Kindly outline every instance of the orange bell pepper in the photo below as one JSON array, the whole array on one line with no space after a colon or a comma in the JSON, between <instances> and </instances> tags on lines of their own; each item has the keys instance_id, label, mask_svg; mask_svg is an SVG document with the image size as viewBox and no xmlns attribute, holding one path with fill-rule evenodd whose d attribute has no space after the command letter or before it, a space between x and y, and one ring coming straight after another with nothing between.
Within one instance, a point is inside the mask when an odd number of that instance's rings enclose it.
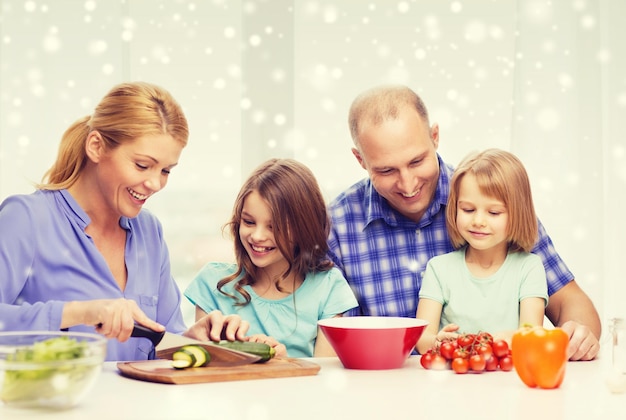
<instances>
[{"instance_id":1,"label":"orange bell pepper","mask_svg":"<svg viewBox=\"0 0 626 420\"><path fill-rule=\"evenodd\" d=\"M514 367L519 377L527 386L548 389L558 388L563 381L568 360L567 353L569 337L561 328L547 329L540 326L525 326L516 331L512 338L512 357Z\"/></svg>"}]
</instances>

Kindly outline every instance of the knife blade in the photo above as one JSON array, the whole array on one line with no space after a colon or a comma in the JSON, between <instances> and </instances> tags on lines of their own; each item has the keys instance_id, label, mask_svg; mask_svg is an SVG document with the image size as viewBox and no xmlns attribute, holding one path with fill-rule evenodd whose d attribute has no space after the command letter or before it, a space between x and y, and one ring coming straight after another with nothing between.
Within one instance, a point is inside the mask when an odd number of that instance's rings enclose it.
<instances>
[{"instance_id":1,"label":"knife blade","mask_svg":"<svg viewBox=\"0 0 626 420\"><path fill-rule=\"evenodd\" d=\"M208 351L211 356L211 360L208 365L210 367L229 367L250 364L260 361L262 357L248 353L221 347L210 341L200 341L177 334L166 332L158 332L139 325L135 325L131 334L132 337L143 337L149 339L155 347L156 353L156 357L160 359L172 359L172 354L185 345L198 345L203 347Z\"/></svg>"}]
</instances>

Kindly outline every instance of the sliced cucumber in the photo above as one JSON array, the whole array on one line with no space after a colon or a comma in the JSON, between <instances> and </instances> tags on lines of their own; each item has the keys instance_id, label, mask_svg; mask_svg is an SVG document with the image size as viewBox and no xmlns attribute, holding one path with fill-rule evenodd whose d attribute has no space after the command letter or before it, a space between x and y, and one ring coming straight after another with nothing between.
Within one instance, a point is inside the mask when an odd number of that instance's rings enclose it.
<instances>
[{"instance_id":1,"label":"sliced cucumber","mask_svg":"<svg viewBox=\"0 0 626 420\"><path fill-rule=\"evenodd\" d=\"M197 345L187 345L183 347L182 346L181 350L185 350L192 353L196 360L193 366L196 367L201 367L206 365L211 361L211 356L209 352L204 347Z\"/></svg>"},{"instance_id":2,"label":"sliced cucumber","mask_svg":"<svg viewBox=\"0 0 626 420\"><path fill-rule=\"evenodd\" d=\"M173 368L178 369L185 369L191 367L189 363L190 363L189 360L181 359L173 359L171 363Z\"/></svg>"},{"instance_id":3,"label":"sliced cucumber","mask_svg":"<svg viewBox=\"0 0 626 420\"><path fill-rule=\"evenodd\" d=\"M195 354L188 350L182 348L173 353L172 360L172 366L177 369L182 369L192 367L196 364L196 359Z\"/></svg>"},{"instance_id":4,"label":"sliced cucumber","mask_svg":"<svg viewBox=\"0 0 626 420\"><path fill-rule=\"evenodd\" d=\"M173 353L172 358L172 366L177 369L181 369L206 366L210 362L211 358L210 353L204 347L196 345L187 345L180 348L180 349Z\"/></svg>"}]
</instances>

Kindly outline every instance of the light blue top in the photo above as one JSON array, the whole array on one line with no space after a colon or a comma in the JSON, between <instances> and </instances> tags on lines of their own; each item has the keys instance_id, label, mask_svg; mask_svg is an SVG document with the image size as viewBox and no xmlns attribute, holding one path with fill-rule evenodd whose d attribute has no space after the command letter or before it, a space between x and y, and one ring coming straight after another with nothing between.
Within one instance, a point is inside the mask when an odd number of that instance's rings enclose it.
<instances>
[{"instance_id":1,"label":"light blue top","mask_svg":"<svg viewBox=\"0 0 626 420\"><path fill-rule=\"evenodd\" d=\"M54 191L37 191L31 194L10 196L0 206L0 330L34 330L59 331L63 307L66 302L73 301L126 298L134 300L147 316L166 326L168 331L180 333L186 329L180 308L181 294L170 273L169 255L159 220L145 209L134 219L120 218L120 224L127 232L125 259L128 276L126 288L121 291L102 255L85 229L91 220L66 190ZM153 348L146 338L132 338L124 343L109 339L106 360L146 360ZM70 331L94 332L94 326L75 326Z\"/></svg>"},{"instance_id":2,"label":"light blue top","mask_svg":"<svg viewBox=\"0 0 626 420\"><path fill-rule=\"evenodd\" d=\"M207 312L217 309L226 314L237 314L251 324L248 334L263 334L271 336L286 346L289 357L312 357L317 335L317 321L337 315L357 306L357 302L347 282L339 270L334 268L328 271L308 274L302 284L294 294L278 300L271 300L258 296L250 286L243 287L251 295L251 302L243 306L235 306L235 300L216 290L218 281L234 273L237 268L235 264L227 263L211 262L205 265L185 291L185 296L195 305ZM223 290L236 296L240 296L234 289L235 280L225 286Z\"/></svg>"},{"instance_id":3,"label":"light blue top","mask_svg":"<svg viewBox=\"0 0 626 420\"><path fill-rule=\"evenodd\" d=\"M538 255L520 252L509 253L504 262L497 272L486 278L477 278L470 273L465 261L465 248L456 251L433 258L428 262L419 297L431 299L441 303L443 307L439 329L452 322L460 326L459 332L474 333L481 331L494 332L518 329L519 325L519 304L521 300L531 297L544 298L546 306L548 299L546 277L544 267Z\"/></svg>"}]
</instances>

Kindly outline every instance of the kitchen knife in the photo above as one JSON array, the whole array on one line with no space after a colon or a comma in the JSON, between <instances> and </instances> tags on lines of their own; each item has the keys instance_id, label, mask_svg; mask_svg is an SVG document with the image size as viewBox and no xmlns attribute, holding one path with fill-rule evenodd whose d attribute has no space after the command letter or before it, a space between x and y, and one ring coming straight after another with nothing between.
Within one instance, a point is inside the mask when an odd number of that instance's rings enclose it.
<instances>
[{"instance_id":1,"label":"kitchen knife","mask_svg":"<svg viewBox=\"0 0 626 420\"><path fill-rule=\"evenodd\" d=\"M255 355L248 353L222 347L210 341L200 341L177 334L166 332L158 332L139 325L135 325L131 334L132 337L143 337L149 339L155 347L157 359L172 359L173 353L185 345L198 345L204 347L210 354L212 358L207 367L227 367L251 364L261 360L260 356Z\"/></svg>"}]
</instances>

